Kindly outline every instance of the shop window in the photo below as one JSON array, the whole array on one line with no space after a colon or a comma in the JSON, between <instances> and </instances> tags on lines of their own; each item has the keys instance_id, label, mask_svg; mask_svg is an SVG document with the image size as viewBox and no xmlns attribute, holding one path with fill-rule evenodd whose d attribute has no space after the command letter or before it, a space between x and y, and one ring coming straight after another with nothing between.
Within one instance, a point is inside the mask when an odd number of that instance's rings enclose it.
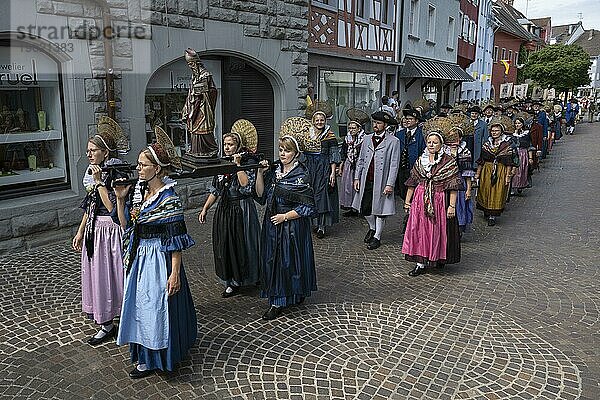
<instances>
[{"instance_id":1,"label":"shop window","mask_svg":"<svg viewBox=\"0 0 600 400\"><path fill-rule=\"evenodd\" d=\"M380 74L367 73L344 71L324 70L320 70L319 77L318 98L322 101L327 101L332 105L334 112L330 123L334 131L338 132L341 137L345 134L347 121L346 112L349 108L359 108L370 114L379 108L382 95L381 91L382 79Z\"/></svg>"},{"instance_id":2,"label":"shop window","mask_svg":"<svg viewBox=\"0 0 600 400\"><path fill-rule=\"evenodd\" d=\"M63 123L63 101L62 84L59 66L55 60L31 45L20 46L16 41L0 43L0 199L4 199L68 188L67 148Z\"/></svg>"},{"instance_id":3,"label":"shop window","mask_svg":"<svg viewBox=\"0 0 600 400\"><path fill-rule=\"evenodd\" d=\"M438 99L440 94L439 86L433 83L429 83L422 88L423 98L427 100L432 100L437 103L439 103Z\"/></svg>"}]
</instances>

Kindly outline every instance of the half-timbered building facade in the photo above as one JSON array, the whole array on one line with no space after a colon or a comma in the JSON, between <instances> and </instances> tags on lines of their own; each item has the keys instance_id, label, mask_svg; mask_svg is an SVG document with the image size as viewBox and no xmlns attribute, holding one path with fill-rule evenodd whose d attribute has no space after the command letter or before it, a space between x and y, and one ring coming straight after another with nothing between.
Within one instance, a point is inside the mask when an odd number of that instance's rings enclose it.
<instances>
[{"instance_id":1,"label":"half-timbered building facade","mask_svg":"<svg viewBox=\"0 0 600 400\"><path fill-rule=\"evenodd\" d=\"M370 112L379 107L381 97L397 89L398 54L396 46L398 30L397 20L398 0L311 0L308 19L309 81L314 85L314 97L331 103L334 107L334 114L331 124L341 135L345 132L346 119L345 112L348 108L358 107Z\"/></svg>"}]
</instances>

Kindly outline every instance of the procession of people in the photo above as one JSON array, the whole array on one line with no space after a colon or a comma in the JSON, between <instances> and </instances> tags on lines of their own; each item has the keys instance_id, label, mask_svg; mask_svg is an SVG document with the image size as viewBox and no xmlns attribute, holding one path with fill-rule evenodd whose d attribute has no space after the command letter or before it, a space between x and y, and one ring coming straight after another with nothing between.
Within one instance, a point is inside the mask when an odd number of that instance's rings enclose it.
<instances>
[{"instance_id":1,"label":"procession of people","mask_svg":"<svg viewBox=\"0 0 600 400\"><path fill-rule=\"evenodd\" d=\"M497 225L512 196L519 196L533 186L533 177L552 149L553 143L565 134L573 135L572 105L563 114L561 105L530 100L480 104L443 104L438 115L422 98L401 108L395 102L370 113L357 108L347 109L347 133L343 138L330 127L332 106L319 100L310 104L305 115L286 119L279 130L277 161L261 160L257 153L259 134L250 120L237 120L222 137L222 153L235 167L235 172L214 175L206 201L198 214L198 223L206 224L209 210L215 207L211 230L216 279L223 285L222 298L239 295L241 287L256 287L269 304L261 319L274 321L288 308L299 306L318 289L314 246L330 232L344 229L335 225L343 218L364 217L366 250L375 251L385 242L397 243L396 251L412 264L407 272L411 278L461 261L461 239L475 219L475 209L481 210L488 227ZM120 162L117 152L126 140L118 123L104 116L86 147L90 165L83 181L87 194L81 206L85 213L71 247L81 252L82 311L98 325L98 332L87 340L93 347L116 337L118 345L128 344L134 369L128 375L133 379L143 378L159 370L173 371L197 340L196 313L181 254L195 244L184 223L182 203L175 190L176 182L168 176L183 163L168 135L160 126L155 126L155 142L139 152L137 163L138 181L126 186L123 176L108 175L105 168ZM191 124L200 136L211 135L212 118L194 112L196 107L207 109L209 86L202 92L201 85L190 88L190 99L185 108L186 115L201 115L201 122ZM385 227L400 208L403 212L399 238L382 236ZM213 151L212 141L195 138L202 158ZM201 66L192 52L188 51L188 61L196 74ZM210 142L210 152L202 148L204 142ZM264 207L264 218L259 222L260 207Z\"/></svg>"}]
</instances>

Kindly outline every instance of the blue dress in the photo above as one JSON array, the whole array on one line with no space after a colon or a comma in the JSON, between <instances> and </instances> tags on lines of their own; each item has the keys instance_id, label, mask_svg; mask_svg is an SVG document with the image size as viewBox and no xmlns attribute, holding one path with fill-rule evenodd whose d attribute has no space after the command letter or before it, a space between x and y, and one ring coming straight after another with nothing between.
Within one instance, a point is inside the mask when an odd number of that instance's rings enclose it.
<instances>
[{"instance_id":1,"label":"blue dress","mask_svg":"<svg viewBox=\"0 0 600 400\"><path fill-rule=\"evenodd\" d=\"M182 251L194 245L193 239L187 234L181 201L173 189L174 181L164 177L165 186L154 196L142 203L142 197L138 184L133 199L133 204L126 209L126 216L129 222L124 238L124 265L126 269L124 296L117 345L129 344L131 357L131 361L146 365L148 369L156 369L172 371L177 363L184 357L197 338L197 324L195 310L183 264L180 267L180 290L172 296L167 295L167 280L172 270L172 253Z\"/></svg>"},{"instance_id":2,"label":"blue dress","mask_svg":"<svg viewBox=\"0 0 600 400\"><path fill-rule=\"evenodd\" d=\"M472 161L472 157L466 141L462 141L459 145L455 157L459 168L461 184L461 189L457 191L456 214L460 231L463 234L473 221L473 217L474 205L472 199L466 199L466 190L467 186L466 181L467 178L472 179L476 173L471 169Z\"/></svg>"},{"instance_id":3,"label":"blue dress","mask_svg":"<svg viewBox=\"0 0 600 400\"><path fill-rule=\"evenodd\" d=\"M277 173L268 173L265 177L265 192L261 200L266 202L266 207L261 235L261 297L268 298L271 305L286 306L296 304L306 297L310 296L311 292L317 290L314 254L311 232L311 217L317 212L314 203L313 191L308 182L308 172L305 166L298 163L287 175L281 176L281 170ZM294 209L301 217L275 225L271 222L271 216L281 213L285 213Z\"/></svg>"}]
</instances>

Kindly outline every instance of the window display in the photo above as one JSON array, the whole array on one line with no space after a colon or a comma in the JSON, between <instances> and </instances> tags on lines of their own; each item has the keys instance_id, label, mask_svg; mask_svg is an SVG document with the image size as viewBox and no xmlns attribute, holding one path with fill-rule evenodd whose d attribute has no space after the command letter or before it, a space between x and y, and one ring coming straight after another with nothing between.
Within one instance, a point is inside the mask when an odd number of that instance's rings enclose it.
<instances>
[{"instance_id":1,"label":"window display","mask_svg":"<svg viewBox=\"0 0 600 400\"><path fill-rule=\"evenodd\" d=\"M381 97L381 75L365 73L344 71L326 70L320 70L319 75L319 99L323 101L328 101L333 106L334 114L330 123L333 130L341 136L345 135L347 121L346 110L355 107L361 109L370 114L378 108Z\"/></svg>"},{"instance_id":2,"label":"window display","mask_svg":"<svg viewBox=\"0 0 600 400\"><path fill-rule=\"evenodd\" d=\"M180 156L188 150L189 140L186 140L185 124L182 119L181 111L185 102L186 97L186 93L178 92L172 93L146 95L145 102L146 137L147 143L152 143L153 137L153 127L157 125L161 126L170 137L174 144Z\"/></svg>"},{"instance_id":3,"label":"window display","mask_svg":"<svg viewBox=\"0 0 600 400\"><path fill-rule=\"evenodd\" d=\"M61 83L58 64L53 59L41 52L30 52L24 47L15 46L13 41L10 48L0 43L0 199L20 196L20 195L65 188L68 182L66 156L66 143L64 139Z\"/></svg>"}]
</instances>

